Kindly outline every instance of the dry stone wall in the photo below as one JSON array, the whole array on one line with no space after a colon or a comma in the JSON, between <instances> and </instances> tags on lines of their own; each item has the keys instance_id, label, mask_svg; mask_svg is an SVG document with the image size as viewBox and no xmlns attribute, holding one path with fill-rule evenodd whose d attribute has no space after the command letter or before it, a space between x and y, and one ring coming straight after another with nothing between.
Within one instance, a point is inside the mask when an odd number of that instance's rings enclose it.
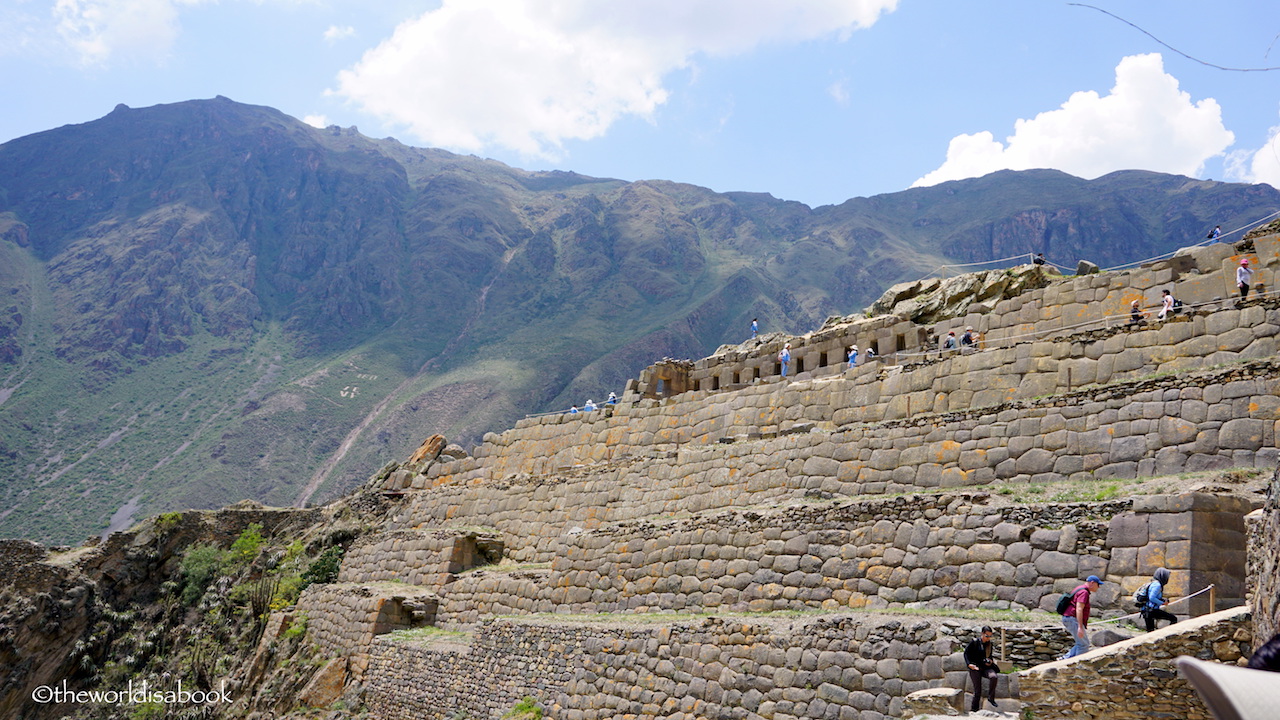
<instances>
[{"instance_id":1,"label":"dry stone wall","mask_svg":"<svg viewBox=\"0 0 1280 720\"><path fill-rule=\"evenodd\" d=\"M1248 573L1255 632L1255 648L1280 632L1280 553L1276 552L1280 545L1280 467L1273 473L1265 506L1250 514L1248 518Z\"/></svg>"},{"instance_id":2,"label":"dry stone wall","mask_svg":"<svg viewBox=\"0 0 1280 720\"><path fill-rule=\"evenodd\" d=\"M1160 566L1173 570L1170 597L1182 597L1215 583L1220 607L1244 602L1245 546L1242 517L1251 507L1246 500L1202 494L1145 497L1107 503L990 507L987 493L901 497L863 502L802 504L777 512L732 511L684 520L622 523L569 536L548 570L511 575L494 571L465 577L442 592L439 622L468 624L493 615L567 612L572 614L681 611L751 611L862 608L1051 609L1058 594L1077 586L1082 578L1094 573L1108 580L1097 600L1100 608L1116 608ZM1176 608L1181 614L1208 612L1207 594L1190 607Z\"/></svg>"},{"instance_id":3,"label":"dry stone wall","mask_svg":"<svg viewBox=\"0 0 1280 720\"><path fill-rule=\"evenodd\" d=\"M974 629L957 622L834 616L787 623L711 618L698 622L662 626L486 622L466 650L441 650L379 637L371 648L368 693L370 707L380 718L444 720L465 712L470 718L497 719L525 695L533 696L555 720L602 720L623 717L660 717L672 720L703 718L741 719L834 718L841 720L877 720L900 716L906 694L942 683L961 688L967 677L960 651Z\"/></svg>"},{"instance_id":4,"label":"dry stone wall","mask_svg":"<svg viewBox=\"0 0 1280 720\"><path fill-rule=\"evenodd\" d=\"M434 597L421 588L401 584L354 585L343 583L311 585L304 591L297 604L295 616L307 623L307 639L318 646L324 655L330 657L348 657L348 672L358 680L363 674L368 664L368 650L375 637L392 631L411 628L420 623L414 619L414 602L434 607Z\"/></svg>"},{"instance_id":5,"label":"dry stone wall","mask_svg":"<svg viewBox=\"0 0 1280 720\"><path fill-rule=\"evenodd\" d=\"M523 474L485 480L490 470L436 477L431 488L417 492L396 521L401 528L438 528L454 523L490 526L501 532L508 557L518 562L549 562L560 552L561 536L575 528L589 530L608 523L796 499L811 491L845 495L898 493L1008 481L1034 481L1149 476L1228 467L1275 466L1280 455L1275 446L1280 405L1280 362L1268 360L1231 368L1155 378L1124 388L1100 388L990 408L828 429L806 419L807 403L798 399L788 412L797 433L709 444L668 444L609 462L593 461L546 476ZM662 408L651 408L654 420L688 419L705 411L690 392ZM584 449L613 450L607 429L582 439ZM788 392L800 392L796 383L772 395L760 394L762 402L778 403ZM532 439L551 424L527 427ZM736 394L742 402L754 396L754 388ZM814 402L826 395L810 387Z\"/></svg>"}]
</instances>

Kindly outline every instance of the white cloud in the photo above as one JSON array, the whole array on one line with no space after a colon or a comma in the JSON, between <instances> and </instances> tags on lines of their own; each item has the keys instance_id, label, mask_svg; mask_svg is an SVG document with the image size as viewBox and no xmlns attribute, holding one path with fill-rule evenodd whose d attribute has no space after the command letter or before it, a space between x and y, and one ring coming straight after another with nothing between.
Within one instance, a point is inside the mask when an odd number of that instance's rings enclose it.
<instances>
[{"instance_id":1,"label":"white cloud","mask_svg":"<svg viewBox=\"0 0 1280 720\"><path fill-rule=\"evenodd\" d=\"M120 54L130 57L164 57L178 35L179 29L175 0L56 0L53 11L58 34L75 51L82 65L100 65Z\"/></svg>"},{"instance_id":2,"label":"white cloud","mask_svg":"<svg viewBox=\"0 0 1280 720\"><path fill-rule=\"evenodd\" d=\"M357 65L340 73L335 93L431 144L471 151L497 145L532 156L553 156L565 140L597 138L623 115L648 117L669 98L662 78L672 71L689 66L696 55L725 56L748 52L762 44L795 42L836 34L842 37L892 11L899 0L794 0L785 4L770 0L649 0L610 4L587 0L444 0L441 7L401 24L390 38L368 52Z\"/></svg>"},{"instance_id":3,"label":"white cloud","mask_svg":"<svg viewBox=\"0 0 1280 720\"><path fill-rule=\"evenodd\" d=\"M1123 57L1116 69L1116 84L1105 97L1091 91L1076 92L1058 109L1042 113L1032 119L1017 119L1014 132L1003 145L988 131L952 138L944 165L914 182L913 187L933 185L945 181L979 176L1002 169L1052 168L1089 179L1122 169L1141 169L1194 176L1200 173L1207 159L1221 155L1234 141L1234 135L1223 126L1220 107L1212 97L1194 103L1188 94L1179 90L1178 80L1164 72L1160 54Z\"/></svg>"},{"instance_id":4,"label":"white cloud","mask_svg":"<svg viewBox=\"0 0 1280 720\"><path fill-rule=\"evenodd\" d=\"M324 34L324 39L329 42L333 43L343 39L351 37L355 35L355 28L351 26L344 26L340 27L335 25L329 27Z\"/></svg>"},{"instance_id":5,"label":"white cloud","mask_svg":"<svg viewBox=\"0 0 1280 720\"><path fill-rule=\"evenodd\" d=\"M840 80L831 84L827 89L828 94L832 97L836 104L842 107L848 107L851 102L851 98L850 93L844 80Z\"/></svg>"},{"instance_id":6,"label":"white cloud","mask_svg":"<svg viewBox=\"0 0 1280 720\"><path fill-rule=\"evenodd\" d=\"M322 129L329 126L330 124L326 116L322 115L307 115L302 119L305 123L313 127Z\"/></svg>"},{"instance_id":7,"label":"white cloud","mask_svg":"<svg viewBox=\"0 0 1280 720\"><path fill-rule=\"evenodd\" d=\"M1229 154L1226 163L1227 179L1236 181L1251 183L1266 183L1280 190L1280 125L1269 128L1267 142L1259 150L1240 150Z\"/></svg>"}]
</instances>

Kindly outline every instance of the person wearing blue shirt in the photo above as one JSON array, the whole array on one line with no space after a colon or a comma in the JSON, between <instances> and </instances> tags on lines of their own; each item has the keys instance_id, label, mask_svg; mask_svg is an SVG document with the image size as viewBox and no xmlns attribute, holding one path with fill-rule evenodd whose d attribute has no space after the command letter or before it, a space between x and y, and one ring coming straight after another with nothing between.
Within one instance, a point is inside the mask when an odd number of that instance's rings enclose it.
<instances>
[{"instance_id":1,"label":"person wearing blue shirt","mask_svg":"<svg viewBox=\"0 0 1280 720\"><path fill-rule=\"evenodd\" d=\"M1148 633L1156 628L1156 620L1165 620L1172 624L1177 622L1176 616L1164 610L1163 606L1169 603L1162 593L1169 580L1171 573L1168 569L1162 567L1153 572L1153 579L1147 584L1147 600L1141 611Z\"/></svg>"},{"instance_id":2,"label":"person wearing blue shirt","mask_svg":"<svg viewBox=\"0 0 1280 720\"><path fill-rule=\"evenodd\" d=\"M751 325L751 338L753 339L757 338L758 334L758 318L753 318Z\"/></svg>"},{"instance_id":3,"label":"person wearing blue shirt","mask_svg":"<svg viewBox=\"0 0 1280 720\"><path fill-rule=\"evenodd\" d=\"M783 349L779 354L778 358L781 368L781 374L784 379L787 375L791 359L790 343L786 343Z\"/></svg>"},{"instance_id":4,"label":"person wearing blue shirt","mask_svg":"<svg viewBox=\"0 0 1280 720\"><path fill-rule=\"evenodd\" d=\"M848 363L851 368L857 365L859 351L858 346L855 344L850 347L848 354Z\"/></svg>"},{"instance_id":5,"label":"person wearing blue shirt","mask_svg":"<svg viewBox=\"0 0 1280 720\"><path fill-rule=\"evenodd\" d=\"M593 401L589 398L584 407L584 412L594 412L597 408Z\"/></svg>"}]
</instances>

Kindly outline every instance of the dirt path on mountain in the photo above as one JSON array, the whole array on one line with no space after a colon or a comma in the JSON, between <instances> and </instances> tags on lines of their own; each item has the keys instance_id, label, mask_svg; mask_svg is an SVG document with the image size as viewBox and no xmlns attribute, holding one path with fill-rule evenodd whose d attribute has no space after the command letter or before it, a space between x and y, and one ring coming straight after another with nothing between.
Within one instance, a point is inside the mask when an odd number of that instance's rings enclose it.
<instances>
[{"instance_id":1,"label":"dirt path on mountain","mask_svg":"<svg viewBox=\"0 0 1280 720\"><path fill-rule=\"evenodd\" d=\"M484 313L488 291L504 273L510 261L520 247L509 248L504 254L501 266L494 276L479 292L476 303L476 308L457 335L448 342L440 353L426 362L418 371L404 380L378 403L348 434L338 448L310 478L293 503L294 507L304 507L330 474L345 457L365 430L381 415L393 399L399 397L414 382L434 368L442 358L447 357L470 332L476 320Z\"/></svg>"}]
</instances>

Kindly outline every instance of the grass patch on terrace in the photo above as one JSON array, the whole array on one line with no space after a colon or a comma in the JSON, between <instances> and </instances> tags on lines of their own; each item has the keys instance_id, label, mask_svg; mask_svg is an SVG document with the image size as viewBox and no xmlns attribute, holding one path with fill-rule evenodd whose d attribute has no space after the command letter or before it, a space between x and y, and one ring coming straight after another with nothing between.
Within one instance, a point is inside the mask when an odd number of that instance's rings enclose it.
<instances>
[{"instance_id":1,"label":"grass patch on terrace","mask_svg":"<svg viewBox=\"0 0 1280 720\"><path fill-rule=\"evenodd\" d=\"M540 613L516 616L503 616L502 619L514 622L526 621L587 624L661 625L710 619L769 620L814 619L838 615L906 616L910 617L960 619L998 623L1034 623L1053 618L1049 613L1025 610L922 608L843 608L833 609L809 608L758 612L744 611L701 612L609 613L579 614Z\"/></svg>"},{"instance_id":2,"label":"grass patch on terrace","mask_svg":"<svg viewBox=\"0 0 1280 720\"><path fill-rule=\"evenodd\" d=\"M457 574L462 576L478 572L491 572L506 573L526 571L550 570L552 566L551 561L543 562L519 563L504 558L499 563L474 567Z\"/></svg>"},{"instance_id":3,"label":"grass patch on terrace","mask_svg":"<svg viewBox=\"0 0 1280 720\"><path fill-rule=\"evenodd\" d=\"M448 643L453 644L469 644L472 637L470 633L427 626L416 628L393 631L386 635L387 639L396 642L410 642L420 644Z\"/></svg>"}]
</instances>

